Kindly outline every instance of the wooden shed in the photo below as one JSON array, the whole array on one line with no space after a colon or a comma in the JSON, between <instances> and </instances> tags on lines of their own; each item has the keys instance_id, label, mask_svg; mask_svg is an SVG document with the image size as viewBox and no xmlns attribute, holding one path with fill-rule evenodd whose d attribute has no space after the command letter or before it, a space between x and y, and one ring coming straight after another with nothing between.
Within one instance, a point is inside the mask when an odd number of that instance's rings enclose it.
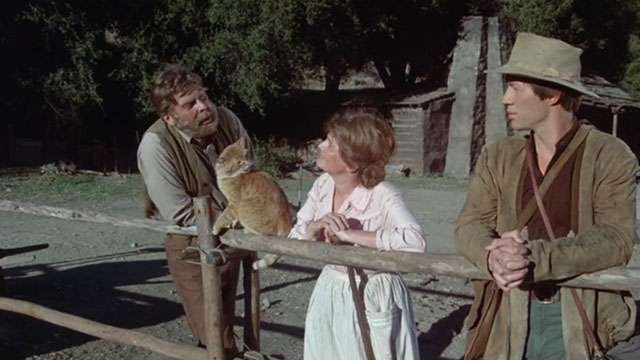
<instances>
[{"instance_id":1,"label":"wooden shed","mask_svg":"<svg viewBox=\"0 0 640 360\"><path fill-rule=\"evenodd\" d=\"M439 175L443 174L447 152L449 128L451 109L455 96L454 92L442 88L435 91L402 95L389 95L383 92L372 95L371 90L365 97L362 93L342 103L341 107L356 107L369 106L377 108L386 116L393 126L396 145L396 152L390 160L388 168L389 172L401 172L406 175L419 176L430 174Z\"/></svg>"},{"instance_id":2,"label":"wooden shed","mask_svg":"<svg viewBox=\"0 0 640 360\"><path fill-rule=\"evenodd\" d=\"M599 76L592 75L582 76L582 81L585 87L599 95L599 98L584 96L580 109L578 113L578 118L587 120L602 131L613 134L621 139L629 146L636 156L640 158L640 102L631 97L628 93Z\"/></svg>"}]
</instances>

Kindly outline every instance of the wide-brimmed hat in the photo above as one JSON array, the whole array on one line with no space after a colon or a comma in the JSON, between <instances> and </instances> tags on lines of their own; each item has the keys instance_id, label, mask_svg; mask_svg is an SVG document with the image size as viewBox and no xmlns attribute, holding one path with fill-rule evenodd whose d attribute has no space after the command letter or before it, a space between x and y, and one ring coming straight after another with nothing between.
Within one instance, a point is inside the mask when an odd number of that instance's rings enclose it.
<instances>
[{"instance_id":1,"label":"wide-brimmed hat","mask_svg":"<svg viewBox=\"0 0 640 360\"><path fill-rule=\"evenodd\" d=\"M582 50L559 40L544 37L530 33L520 32L517 37L508 62L494 71L507 75L516 75L539 80L563 86L589 96L598 98L598 95L586 89L582 84L580 79L581 71L580 55Z\"/></svg>"}]
</instances>

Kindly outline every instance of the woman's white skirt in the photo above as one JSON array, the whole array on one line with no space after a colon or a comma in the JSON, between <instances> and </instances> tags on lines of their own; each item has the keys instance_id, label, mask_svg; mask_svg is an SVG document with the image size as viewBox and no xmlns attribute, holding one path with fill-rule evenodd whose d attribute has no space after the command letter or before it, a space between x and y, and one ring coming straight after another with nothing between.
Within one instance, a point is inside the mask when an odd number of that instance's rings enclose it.
<instances>
[{"instance_id":1,"label":"woman's white skirt","mask_svg":"<svg viewBox=\"0 0 640 360\"><path fill-rule=\"evenodd\" d=\"M306 318L304 345L304 360L366 360L361 334L347 274L325 266L312 293ZM371 335L371 340L376 360L419 359L419 351L411 301L407 288L399 275L394 273L369 274L364 293L364 304ZM355 280L359 285L360 279L357 275Z\"/></svg>"}]
</instances>

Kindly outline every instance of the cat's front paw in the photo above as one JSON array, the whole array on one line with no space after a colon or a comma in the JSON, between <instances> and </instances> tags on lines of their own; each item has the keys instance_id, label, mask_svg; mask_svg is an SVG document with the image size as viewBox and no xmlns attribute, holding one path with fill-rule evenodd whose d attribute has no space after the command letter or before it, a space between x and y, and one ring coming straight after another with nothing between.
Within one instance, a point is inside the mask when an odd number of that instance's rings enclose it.
<instances>
[{"instance_id":1,"label":"cat's front paw","mask_svg":"<svg viewBox=\"0 0 640 360\"><path fill-rule=\"evenodd\" d=\"M217 223L213 225L212 234L215 236L219 236L223 234L225 232L226 228Z\"/></svg>"},{"instance_id":2,"label":"cat's front paw","mask_svg":"<svg viewBox=\"0 0 640 360\"><path fill-rule=\"evenodd\" d=\"M263 258L256 261L252 263L252 268L257 271L271 266L275 264L280 258L280 256L278 255L272 254L268 254L263 257Z\"/></svg>"}]
</instances>

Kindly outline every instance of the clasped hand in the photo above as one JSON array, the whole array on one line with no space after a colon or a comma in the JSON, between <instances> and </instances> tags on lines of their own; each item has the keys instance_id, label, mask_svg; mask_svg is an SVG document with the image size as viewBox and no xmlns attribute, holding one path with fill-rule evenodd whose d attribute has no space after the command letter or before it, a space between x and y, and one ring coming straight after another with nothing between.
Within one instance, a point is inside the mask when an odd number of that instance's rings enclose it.
<instances>
[{"instance_id":1,"label":"clasped hand","mask_svg":"<svg viewBox=\"0 0 640 360\"><path fill-rule=\"evenodd\" d=\"M527 257L529 251L525 244L526 243L517 229L503 234L500 238L496 238L485 248L488 252L488 266L497 285L504 291L508 291L519 286L523 283L529 272L529 261Z\"/></svg>"},{"instance_id":2,"label":"clasped hand","mask_svg":"<svg viewBox=\"0 0 640 360\"><path fill-rule=\"evenodd\" d=\"M351 242L349 239L349 233L348 231L350 227L347 219L344 215L336 213L328 213L319 219L307 225L306 232L315 240L324 239L324 241L334 244L338 244L342 242Z\"/></svg>"}]
</instances>

